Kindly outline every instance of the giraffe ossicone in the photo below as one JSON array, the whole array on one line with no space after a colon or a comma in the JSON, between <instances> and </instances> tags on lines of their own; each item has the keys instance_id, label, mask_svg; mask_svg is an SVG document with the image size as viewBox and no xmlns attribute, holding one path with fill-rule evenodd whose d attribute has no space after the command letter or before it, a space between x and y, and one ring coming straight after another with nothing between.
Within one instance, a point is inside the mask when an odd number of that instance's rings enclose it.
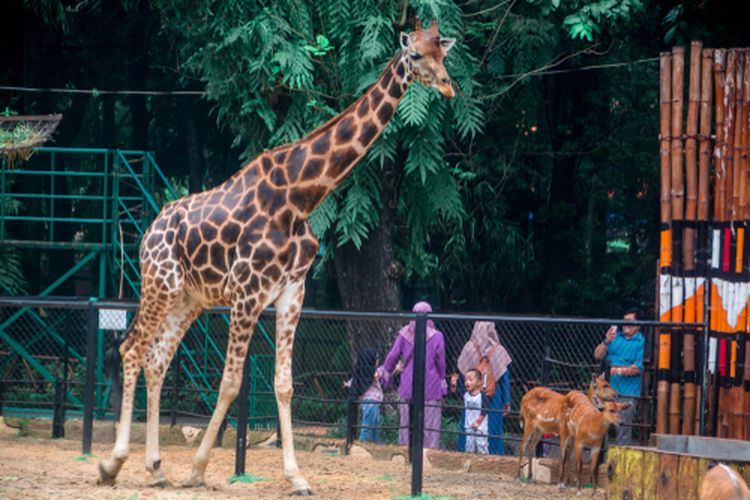
<instances>
[{"instance_id":1,"label":"giraffe ossicone","mask_svg":"<svg viewBox=\"0 0 750 500\"><path fill-rule=\"evenodd\" d=\"M148 399L145 464L156 486L170 485L162 472L158 435L160 394L167 368L187 329L204 308L222 305L230 306L230 325L225 364L216 407L192 463L192 471L183 486L202 486L212 444L230 405L239 392L244 362L256 321L263 309L272 304L276 306L276 361L274 383L281 433L284 477L292 484L292 494L312 494L297 465L293 446L290 405L292 394L292 345L303 302L305 277L318 251L318 244L306 220L313 209L339 184L365 154L393 116L398 104L412 80L437 89L444 97L453 97L454 91L443 61L455 40L439 37L437 21L424 30L418 22L414 32L400 35L401 51L390 61L377 82L343 112L298 141L262 153L222 184L205 192L190 195L166 205L148 228L140 245L141 297L138 312L120 349L124 375L121 415L112 456L99 462L100 483L113 484L128 454L135 384L142 367L145 375Z\"/></svg>"}]
</instances>

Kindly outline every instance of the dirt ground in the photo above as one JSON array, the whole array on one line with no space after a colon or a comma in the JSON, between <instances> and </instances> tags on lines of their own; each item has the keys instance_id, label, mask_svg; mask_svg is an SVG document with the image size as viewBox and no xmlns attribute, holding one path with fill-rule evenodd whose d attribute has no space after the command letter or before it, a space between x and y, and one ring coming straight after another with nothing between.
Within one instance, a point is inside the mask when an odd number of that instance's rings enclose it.
<instances>
[{"instance_id":1,"label":"dirt ground","mask_svg":"<svg viewBox=\"0 0 750 500\"><path fill-rule=\"evenodd\" d=\"M281 475L281 449L249 449L247 455L247 472L267 480L250 483L237 482L230 484L228 480L234 474L234 451L214 448L206 474L207 487L198 489L156 489L147 487L150 477L143 465L144 445L132 444L130 458L125 464L114 487L96 485L98 458L107 455L111 449L110 445L94 444L92 458L80 456L80 441L45 439L0 435L0 499L182 499L285 498L290 488ZM296 451L299 465L317 497L328 499L388 499L410 495L410 469L406 465L367 457L335 456L305 451ZM555 486L521 483L496 474L455 471L434 468L425 472L423 483L424 495L447 498L497 498L560 499L574 496L574 488L562 493ZM163 446L161 455L163 471L176 484L187 476L194 450L183 446Z\"/></svg>"}]
</instances>

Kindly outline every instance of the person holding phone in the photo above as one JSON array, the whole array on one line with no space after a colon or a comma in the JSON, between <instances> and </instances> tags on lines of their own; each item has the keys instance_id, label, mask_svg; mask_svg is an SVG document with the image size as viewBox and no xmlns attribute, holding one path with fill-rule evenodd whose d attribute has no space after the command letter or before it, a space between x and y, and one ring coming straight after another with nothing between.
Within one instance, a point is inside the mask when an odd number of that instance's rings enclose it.
<instances>
[{"instance_id":1,"label":"person holding phone","mask_svg":"<svg viewBox=\"0 0 750 500\"><path fill-rule=\"evenodd\" d=\"M607 331L604 339L595 349L594 356L596 360L606 359L610 365L610 383L619 395L620 402L631 402L631 406L620 413L621 423L617 430L615 443L619 445L629 445L632 438L632 421L641 391L641 382L643 368L644 338L639 325L623 325L621 329L613 324ZM630 308L623 314L623 321L636 321L638 317L638 308Z\"/></svg>"}]
</instances>

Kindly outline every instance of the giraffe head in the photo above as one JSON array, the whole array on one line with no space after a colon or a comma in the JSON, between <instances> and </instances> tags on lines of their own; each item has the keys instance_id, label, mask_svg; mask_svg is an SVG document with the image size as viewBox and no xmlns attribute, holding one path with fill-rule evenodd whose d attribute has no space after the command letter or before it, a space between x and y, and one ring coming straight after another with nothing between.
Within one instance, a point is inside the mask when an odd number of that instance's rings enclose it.
<instances>
[{"instance_id":1,"label":"giraffe head","mask_svg":"<svg viewBox=\"0 0 750 500\"><path fill-rule=\"evenodd\" d=\"M454 38L441 38L438 32L437 20L433 20L430 26L426 29L422 29L421 22L417 20L414 32L408 34L401 32L400 37L400 44L406 55L412 72L416 80L426 86L435 88L445 97L450 98L455 95L450 78L444 66L444 60L448 52L456 42Z\"/></svg>"}]
</instances>

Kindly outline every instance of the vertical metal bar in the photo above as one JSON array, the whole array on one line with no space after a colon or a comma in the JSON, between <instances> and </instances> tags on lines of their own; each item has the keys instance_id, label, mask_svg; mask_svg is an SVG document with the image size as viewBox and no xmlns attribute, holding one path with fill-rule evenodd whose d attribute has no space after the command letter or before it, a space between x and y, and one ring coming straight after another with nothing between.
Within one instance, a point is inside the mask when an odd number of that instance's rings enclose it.
<instances>
[{"instance_id":1,"label":"vertical metal bar","mask_svg":"<svg viewBox=\"0 0 750 500\"><path fill-rule=\"evenodd\" d=\"M55 175L56 157L55 152L51 153L50 169L51 173L50 178L50 207L49 214L50 219L49 222L49 241L55 241L54 236L54 220L55 216L54 207L55 183Z\"/></svg>"},{"instance_id":2,"label":"vertical metal bar","mask_svg":"<svg viewBox=\"0 0 750 500\"><path fill-rule=\"evenodd\" d=\"M699 420L700 429L699 435L704 436L708 435L706 424L706 416L708 409L706 401L707 391L707 382L709 374L708 369L709 341L710 310L711 284L711 278L707 276L704 285L705 294L703 318L704 320L702 336L703 340L702 365L702 377L700 390L701 392L701 404Z\"/></svg>"},{"instance_id":3,"label":"vertical metal bar","mask_svg":"<svg viewBox=\"0 0 750 500\"><path fill-rule=\"evenodd\" d=\"M357 423L357 403L349 398L347 406L347 414L346 433L345 454L348 455L354 440L356 423Z\"/></svg>"},{"instance_id":4,"label":"vertical metal bar","mask_svg":"<svg viewBox=\"0 0 750 500\"><path fill-rule=\"evenodd\" d=\"M95 376L97 345L98 321L98 311L95 298L90 298L87 311L87 327L86 372L84 388L84 415L82 445L82 454L91 454L91 445L92 441L94 400L95 396Z\"/></svg>"},{"instance_id":5,"label":"vertical metal bar","mask_svg":"<svg viewBox=\"0 0 750 500\"><path fill-rule=\"evenodd\" d=\"M99 308L96 309L94 328L95 326L96 345L97 351L96 362L95 405L97 409L97 418L103 418L105 409L103 400L104 392L103 388L105 387L106 383L104 372L104 338L103 331L98 329L98 320ZM100 250L100 254L104 251Z\"/></svg>"},{"instance_id":6,"label":"vertical metal bar","mask_svg":"<svg viewBox=\"0 0 750 500\"><path fill-rule=\"evenodd\" d=\"M411 494L413 497L421 496L422 488L423 458L424 420L424 402L426 331L426 315L422 313L417 315L414 342L413 385L412 390L411 412L413 429L412 436L412 460Z\"/></svg>"},{"instance_id":7,"label":"vertical metal bar","mask_svg":"<svg viewBox=\"0 0 750 500\"><path fill-rule=\"evenodd\" d=\"M549 373L550 369L548 360L551 358L550 327L546 323L544 327L543 348L543 356L541 378L541 385L546 387L549 383ZM544 453L544 444L542 438L538 443L535 450L535 457L542 457Z\"/></svg>"},{"instance_id":8,"label":"vertical metal bar","mask_svg":"<svg viewBox=\"0 0 750 500\"><path fill-rule=\"evenodd\" d=\"M238 398L237 435L235 458L235 475L239 476L245 473L246 454L247 444L248 410L249 374L250 360L250 353L248 352L244 362L240 392Z\"/></svg>"},{"instance_id":9,"label":"vertical metal bar","mask_svg":"<svg viewBox=\"0 0 750 500\"><path fill-rule=\"evenodd\" d=\"M6 199L10 198L6 191L6 168L7 164L5 158L0 165L0 240L5 240L5 211Z\"/></svg>"}]
</instances>

